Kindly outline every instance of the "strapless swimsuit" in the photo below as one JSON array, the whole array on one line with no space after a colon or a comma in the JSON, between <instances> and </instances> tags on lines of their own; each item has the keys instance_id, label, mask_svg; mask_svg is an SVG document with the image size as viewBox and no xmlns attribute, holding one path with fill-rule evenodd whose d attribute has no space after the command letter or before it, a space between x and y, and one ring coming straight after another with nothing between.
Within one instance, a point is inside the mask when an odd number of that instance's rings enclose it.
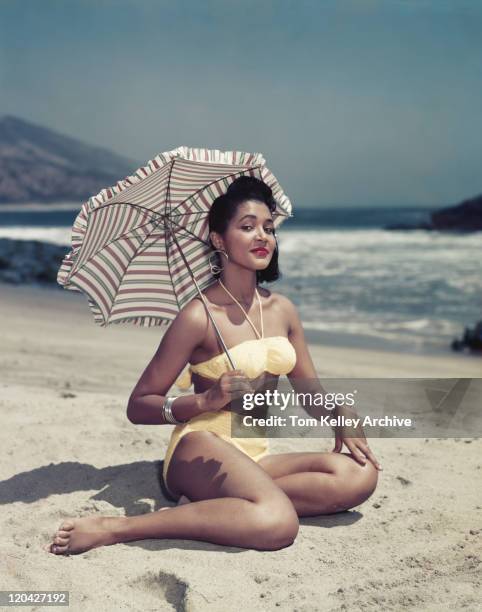
<instances>
[{"instance_id":1,"label":"strapless swimsuit","mask_svg":"<svg viewBox=\"0 0 482 612\"><path fill-rule=\"evenodd\" d=\"M282 336L264 337L261 301L258 296L261 315L261 336L244 310L237 300L230 294L245 313L247 319L259 337L255 339L242 342L228 349L237 369L243 370L246 376L251 379L258 377L264 372L268 372L274 375L286 375L293 369L296 363L296 351L287 338ZM188 433L194 431L209 431L214 433L251 457L254 461L258 461L269 452L268 440L264 438L231 438L231 412L227 410L220 410L201 414L174 428L170 440L164 461L163 476L166 489L174 500L177 496L170 491L167 485L167 472L174 451L181 438ZM182 390L187 390L191 385L191 372L213 380L218 380L224 372L231 370L230 363L225 353L221 353L204 362L191 365L177 378L175 385Z\"/></svg>"}]
</instances>

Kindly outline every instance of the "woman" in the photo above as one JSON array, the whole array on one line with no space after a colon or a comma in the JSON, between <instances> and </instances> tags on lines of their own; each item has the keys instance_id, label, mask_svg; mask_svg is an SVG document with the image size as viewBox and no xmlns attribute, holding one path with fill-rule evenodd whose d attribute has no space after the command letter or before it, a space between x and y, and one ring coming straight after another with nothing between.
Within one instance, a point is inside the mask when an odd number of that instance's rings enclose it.
<instances>
[{"instance_id":1,"label":"woman","mask_svg":"<svg viewBox=\"0 0 482 612\"><path fill-rule=\"evenodd\" d=\"M141 376L130 397L127 412L129 420L136 424L178 423L172 435L164 464L165 485L171 496L182 501L178 506L135 517L91 517L63 521L48 550L56 554L79 553L98 546L149 538L169 538L202 540L218 544L265 550L276 550L290 545L297 536L300 517L344 511L365 501L374 491L380 466L368 446L361 430L352 438L342 429L338 430L334 452L299 452L275 455L268 454L266 440L232 438L230 434L230 401L251 389L251 379L266 372L273 378L286 373L291 381L316 379L316 372L307 347L301 323L295 308L287 298L258 286L258 282L275 280L279 277L277 245L272 215L276 206L271 190L264 182L251 177L242 177L232 183L225 194L214 201L209 214L210 240L220 259L213 272L218 279L203 292L204 299L194 299L182 309L165 334L154 356ZM188 361L194 385L194 394L171 398L165 396ZM238 368L231 370L224 354L220 354L217 337L207 313L208 307ZM351 454L341 454L343 442Z\"/></svg>"}]
</instances>

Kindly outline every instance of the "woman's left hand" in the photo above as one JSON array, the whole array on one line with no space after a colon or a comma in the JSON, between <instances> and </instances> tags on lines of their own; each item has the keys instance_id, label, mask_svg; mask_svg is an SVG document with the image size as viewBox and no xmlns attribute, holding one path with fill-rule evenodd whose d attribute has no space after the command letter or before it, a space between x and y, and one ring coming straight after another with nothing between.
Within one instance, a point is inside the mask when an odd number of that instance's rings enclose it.
<instances>
[{"instance_id":1,"label":"woman's left hand","mask_svg":"<svg viewBox=\"0 0 482 612\"><path fill-rule=\"evenodd\" d=\"M382 470L382 466L378 461L368 445L363 429L359 423L357 426L351 425L342 425L334 427L335 435L335 446L332 452L341 453L344 443L355 460L362 465L365 465L368 459L374 465L377 470ZM352 418L359 418L355 412L345 407L338 407L335 412L334 416L344 416L345 419Z\"/></svg>"}]
</instances>

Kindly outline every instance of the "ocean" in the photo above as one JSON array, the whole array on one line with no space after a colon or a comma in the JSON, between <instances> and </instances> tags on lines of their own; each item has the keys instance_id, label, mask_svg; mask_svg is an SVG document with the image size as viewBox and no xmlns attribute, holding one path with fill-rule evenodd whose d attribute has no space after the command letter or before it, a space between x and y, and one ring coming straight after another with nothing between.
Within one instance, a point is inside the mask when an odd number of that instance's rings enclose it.
<instances>
[{"instance_id":1,"label":"ocean","mask_svg":"<svg viewBox=\"0 0 482 612\"><path fill-rule=\"evenodd\" d=\"M462 334L464 326L471 326L482 317L482 233L456 234L422 231L391 231L383 229L387 224L412 223L428 219L430 208L360 208L299 209L278 230L281 278L272 288L290 297L297 305L305 330L322 342L378 348L391 348L414 352L448 351L453 338ZM0 237L43 241L69 245L71 227L78 210L22 211L4 211L0 209Z\"/></svg>"}]
</instances>

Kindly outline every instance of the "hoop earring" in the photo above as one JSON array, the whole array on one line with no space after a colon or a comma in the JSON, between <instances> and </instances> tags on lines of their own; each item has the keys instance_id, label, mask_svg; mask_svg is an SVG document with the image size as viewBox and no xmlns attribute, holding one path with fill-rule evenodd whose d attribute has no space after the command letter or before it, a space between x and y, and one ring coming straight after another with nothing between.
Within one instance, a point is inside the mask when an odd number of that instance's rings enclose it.
<instances>
[{"instance_id":1,"label":"hoop earring","mask_svg":"<svg viewBox=\"0 0 482 612\"><path fill-rule=\"evenodd\" d=\"M224 268L218 264L212 262L211 260L212 256L216 254L217 253L222 253L229 261L229 257L228 254L224 251L220 249L215 249L211 254L208 259L211 272L214 276L221 273L221 272Z\"/></svg>"}]
</instances>

